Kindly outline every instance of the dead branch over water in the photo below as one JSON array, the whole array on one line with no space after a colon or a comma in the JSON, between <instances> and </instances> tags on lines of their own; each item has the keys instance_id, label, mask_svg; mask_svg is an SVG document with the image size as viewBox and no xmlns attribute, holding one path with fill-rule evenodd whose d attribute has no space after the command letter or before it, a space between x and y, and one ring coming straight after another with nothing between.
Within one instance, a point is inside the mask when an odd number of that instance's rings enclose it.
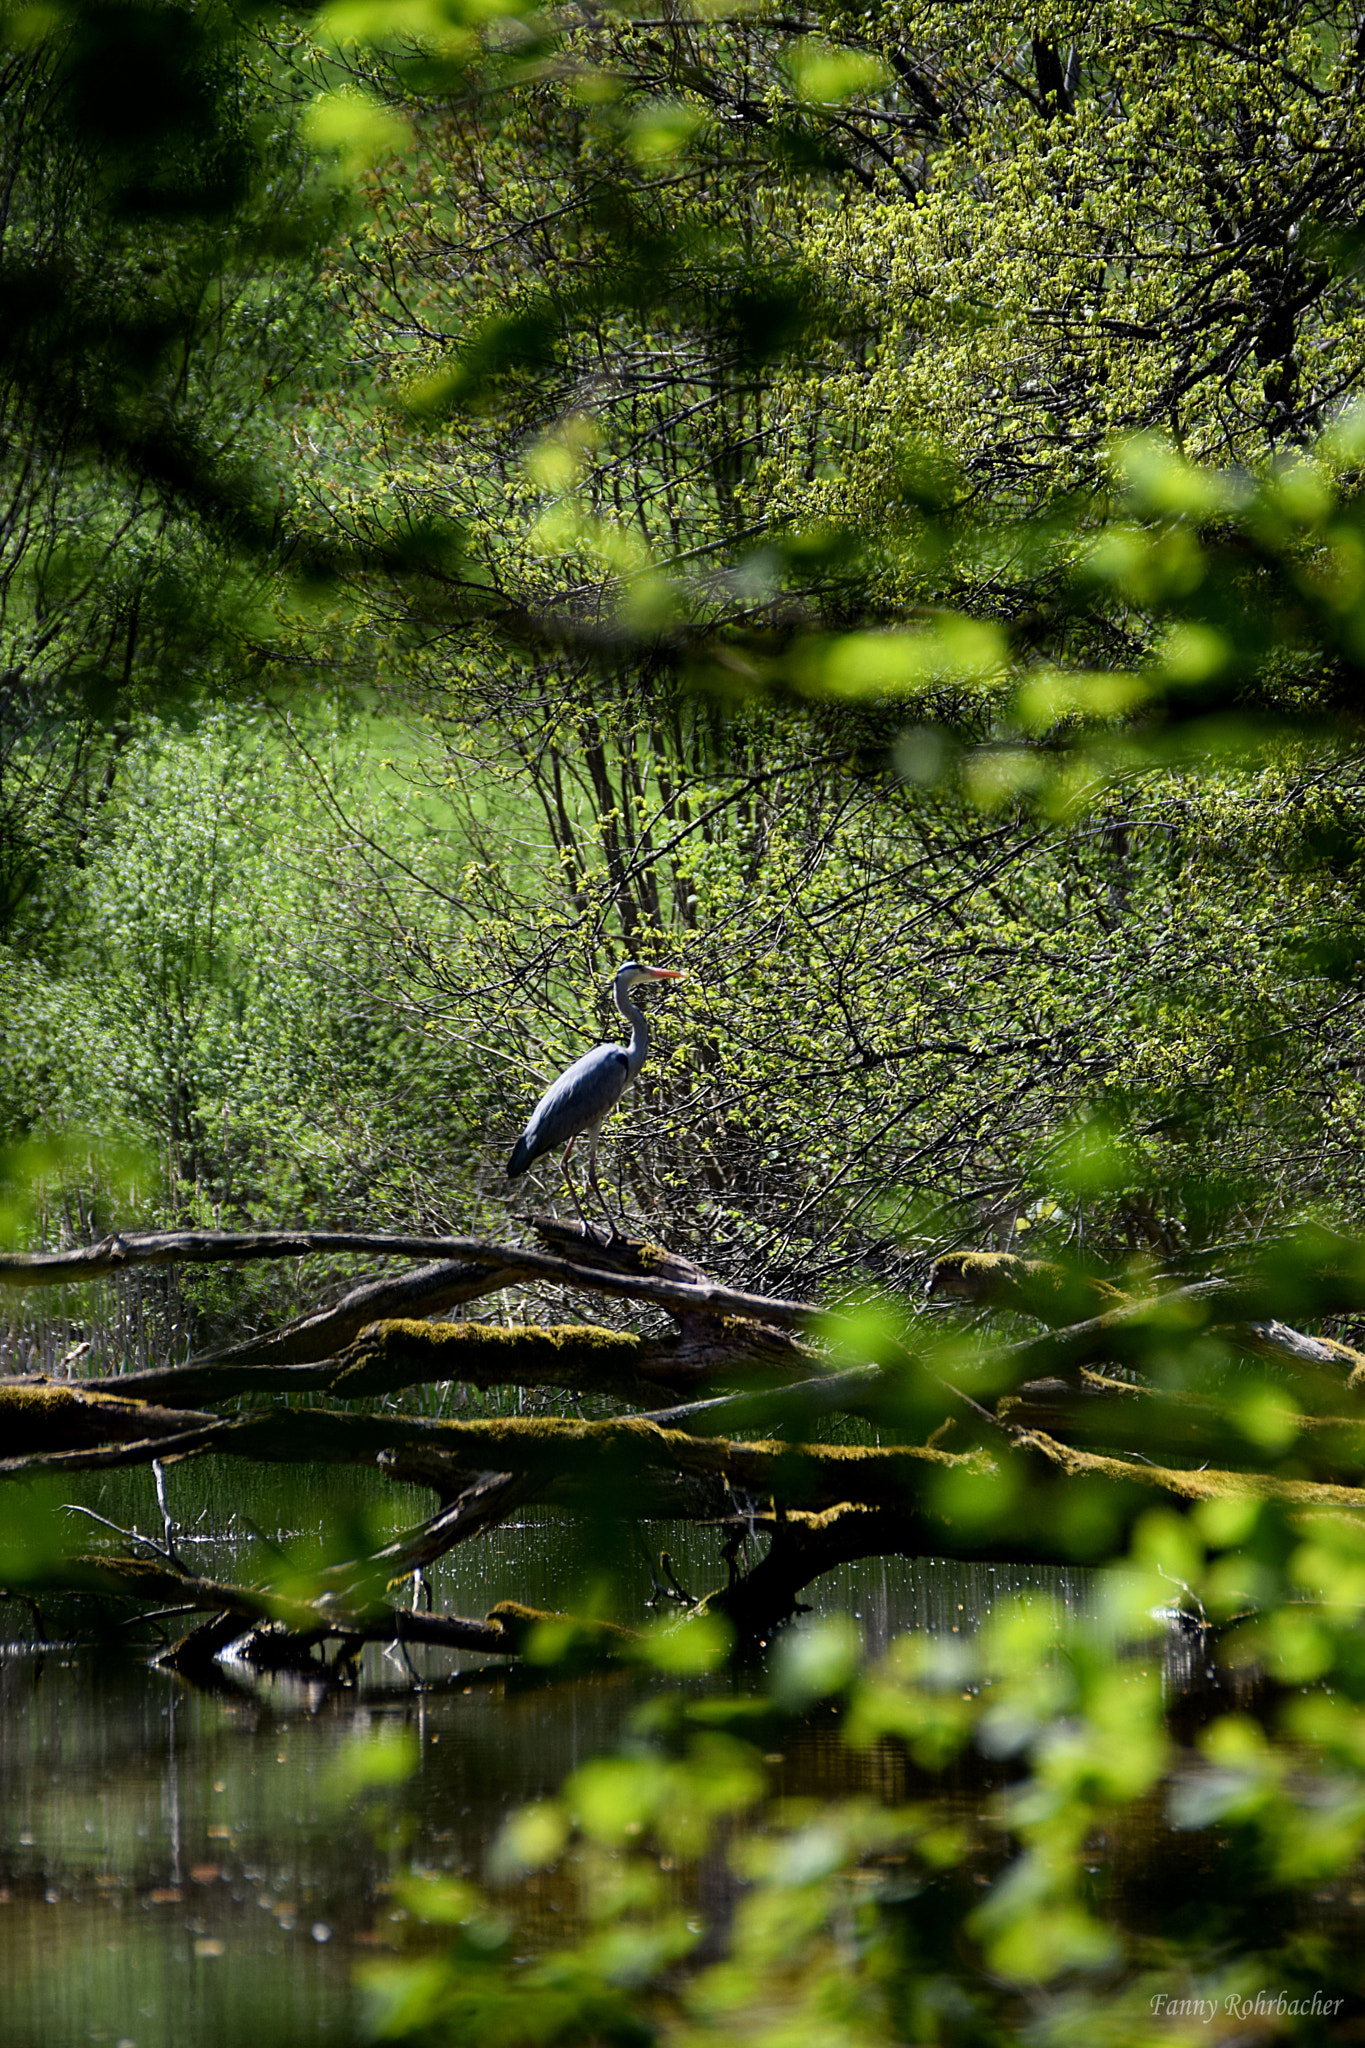
<instances>
[{"instance_id":1,"label":"dead branch over water","mask_svg":"<svg viewBox=\"0 0 1365 2048\"><path fill-rule=\"evenodd\" d=\"M547 1222L548 1252L482 1243L337 1233L154 1233L111 1238L91 1248L0 1260L0 1281L28 1285L113 1274L128 1265L371 1251L426 1260L414 1274L358 1282L339 1301L258 1338L176 1365L81 1382L23 1378L0 1383L0 1478L13 1481L212 1455L280 1464L365 1466L437 1495L435 1513L379 1551L315 1574L304 1593L201 1580L174 1558L67 1556L44 1564L12 1591L116 1594L133 1616L158 1603L208 1614L170 1655L186 1670L245 1637L262 1658L302 1657L331 1641L341 1665L364 1641L422 1642L490 1654L519 1654L538 1617L508 1601L482 1620L407 1612L392 1593L455 1547L529 1506L632 1523L685 1518L727 1531L728 1580L702 1603L758 1638L793 1611L802 1588L833 1565L870 1555L941 1555L1034 1562L1074 1559L1066 1502L1075 1485L1107 1488L1121 1520L1162 1495L1175 1506L1231 1496L1271 1500L1298 1514L1360 1515L1365 1509L1365 1411L1354 1412L1365 1359L1346 1345L1295 1330L1227 1281L1207 1281L1134 1300L1103 1281L1073 1285L1059 1270L999 1254L957 1254L935 1267L929 1293L1044 1322L1042 1334L986 1350L990 1371L974 1377L969 1357L946 1370L935 1342L942 1324L904 1317L902 1343L880 1342L878 1362L841 1370L798 1330L822 1329L817 1306L728 1290L676 1254ZM1136 1369L1155 1329L1176 1341L1193 1330L1292 1375L1298 1403L1292 1477L1262 1468L1228 1404L1147 1384ZM520 1282L546 1282L664 1307L676 1326L669 1338L571 1323L543 1327L420 1320ZM444 1421L336 1406L431 1384L552 1389L614 1400L629 1412L595 1421L555 1417ZM1027 1476L1028 1509L1018 1517L964 1513L961 1484L1003 1490L1005 1467ZM812 1433L830 1416L858 1417L875 1442L823 1443ZM588 1630L595 1654L625 1654L628 1632ZM740 1569L740 1540L762 1537L767 1554Z\"/></svg>"},{"instance_id":2,"label":"dead branch over water","mask_svg":"<svg viewBox=\"0 0 1365 2048\"><path fill-rule=\"evenodd\" d=\"M464 1274L449 1273L444 1284L470 1290L453 1298L472 1299L528 1278L556 1281L690 1311L755 1317L787 1327L799 1327L820 1313L815 1304L753 1295L714 1284L691 1267L695 1280L669 1276L664 1268L688 1264L648 1246L661 1269L656 1275L641 1265L634 1271L611 1270L612 1246L594 1245L604 1255L601 1266L520 1247L502 1247L465 1237L434 1238L339 1232L256 1232L186 1231L114 1235L92 1246L57 1252L0 1254L0 1285L29 1286L87 1281L141 1265L233 1263L325 1253L400 1256L465 1261Z\"/></svg>"}]
</instances>

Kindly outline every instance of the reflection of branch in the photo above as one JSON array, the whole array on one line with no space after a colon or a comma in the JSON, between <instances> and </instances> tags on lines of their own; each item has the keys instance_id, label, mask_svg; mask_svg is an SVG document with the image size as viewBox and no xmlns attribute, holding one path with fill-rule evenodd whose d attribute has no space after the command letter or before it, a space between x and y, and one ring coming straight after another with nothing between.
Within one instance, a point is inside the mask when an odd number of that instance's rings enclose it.
<instances>
[{"instance_id":1,"label":"reflection of branch","mask_svg":"<svg viewBox=\"0 0 1365 2048\"><path fill-rule=\"evenodd\" d=\"M387 1606L347 1612L340 1602L326 1597L317 1604L264 1590L209 1580L138 1560L85 1558L74 1561L68 1582L76 1589L128 1595L135 1599L173 1600L186 1608L238 1617L244 1628L272 1622L303 1638L346 1637L359 1642L421 1642L459 1649L506 1652L509 1638L497 1621L419 1614Z\"/></svg>"},{"instance_id":2,"label":"reflection of branch","mask_svg":"<svg viewBox=\"0 0 1365 2048\"><path fill-rule=\"evenodd\" d=\"M344 1656L365 1643L414 1644L493 1655L519 1656L540 1624L571 1627L577 1645L598 1657L620 1655L635 1639L634 1632L606 1622L587 1621L534 1609L515 1601L499 1601L483 1619L424 1613L358 1598L349 1607L339 1595L325 1591L315 1600L302 1600L263 1589L215 1581L142 1560L86 1557L73 1559L47 1582L71 1591L121 1596L138 1601L172 1601L179 1612L198 1611L214 1615L159 1660L185 1670L211 1663L231 1643L255 1631L266 1631L256 1640L257 1662L300 1661L313 1647L331 1639L342 1642Z\"/></svg>"}]
</instances>

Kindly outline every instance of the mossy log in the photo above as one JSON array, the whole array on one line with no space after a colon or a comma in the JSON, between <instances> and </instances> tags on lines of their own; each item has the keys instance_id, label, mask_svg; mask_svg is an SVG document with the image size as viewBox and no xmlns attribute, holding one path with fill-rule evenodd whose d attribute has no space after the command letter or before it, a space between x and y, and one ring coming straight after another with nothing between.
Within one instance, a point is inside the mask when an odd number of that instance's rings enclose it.
<instances>
[{"instance_id":1,"label":"mossy log","mask_svg":"<svg viewBox=\"0 0 1365 2048\"><path fill-rule=\"evenodd\" d=\"M959 1299L1035 1317L1052 1327L1064 1327L1133 1304L1133 1296L1109 1282L1082 1274L1052 1261L1026 1258L1010 1253L964 1250L940 1256L932 1265L925 1293L929 1299Z\"/></svg>"},{"instance_id":2,"label":"mossy log","mask_svg":"<svg viewBox=\"0 0 1365 2048\"><path fill-rule=\"evenodd\" d=\"M552 1250L497 1246L473 1239L429 1239L342 1232L133 1232L62 1253L0 1254L0 1283L31 1285L95 1278L137 1266L367 1252L400 1255L451 1249L468 1255L354 1285L337 1301L252 1338L202 1354L187 1363L83 1380L94 1391L182 1406L230 1399L244 1393L380 1395L432 1380L463 1380L472 1385L521 1384L610 1393L636 1405L696 1390L709 1377L741 1367L783 1380L817 1373L820 1362L792 1331L817 1313L813 1304L770 1299L716 1286L698 1266L672 1252L619 1235L608 1241L582 1228L542 1218L536 1227ZM415 1329L416 1322L514 1285L533 1281L650 1302L665 1308L677 1327L672 1341L619 1337L585 1324L499 1332L489 1325L459 1324L467 1345L463 1371L447 1335L442 1357L427 1355L421 1337L409 1337L400 1364L398 1341L381 1333L389 1323Z\"/></svg>"},{"instance_id":3,"label":"mossy log","mask_svg":"<svg viewBox=\"0 0 1365 2048\"><path fill-rule=\"evenodd\" d=\"M925 1523L917 1537L939 1555L957 1547L950 1516L923 1511L927 1480L954 1470L989 1480L998 1463L982 1448L957 1452L927 1445L857 1446L702 1438L631 1417L595 1422L524 1418L461 1422L440 1422L333 1412L268 1410L210 1420L182 1414L180 1434L92 1451L7 1460L0 1470L15 1475L123 1464L135 1450L145 1459L174 1456L178 1442L193 1437L195 1450L275 1462L378 1464L395 1478L429 1486L453 1501L477 1474L506 1473L519 1481L519 1500L620 1517L685 1515L727 1519L745 1502L814 1513L845 1504L892 1509ZM1191 1501L1234 1496L1278 1499L1289 1506L1365 1510L1365 1489L1237 1470L1188 1470L1084 1451L1032 1429L1009 1440L1012 1452L1036 1456L1065 1476L1094 1476ZM1043 1529L1022 1530L1006 1552L964 1552L1043 1557L1065 1554Z\"/></svg>"},{"instance_id":4,"label":"mossy log","mask_svg":"<svg viewBox=\"0 0 1365 2048\"><path fill-rule=\"evenodd\" d=\"M630 1416L595 1422L529 1418L448 1422L323 1410L264 1409L218 1418L189 1411L166 1412L165 1434L93 1450L13 1456L0 1463L0 1474L14 1477L75 1470L106 1469L175 1456L188 1438L192 1449L264 1462L379 1465L394 1477L429 1486L453 1498L474 1472L509 1471L529 1481L535 1500L617 1513L679 1513L695 1497L701 1513L725 1512L733 1490L807 1507L822 1507L843 1499L902 1500L910 1496L924 1466L980 1465L983 1454L909 1446L882 1448L700 1438ZM0 1430L10 1392L0 1386Z\"/></svg>"},{"instance_id":5,"label":"mossy log","mask_svg":"<svg viewBox=\"0 0 1365 2048\"><path fill-rule=\"evenodd\" d=\"M688 1318L676 1337L654 1340L592 1324L528 1325L421 1321L411 1318L371 1321L336 1355L308 1363L260 1362L223 1357L82 1382L84 1386L122 1397L208 1404L248 1394L326 1394L345 1399L380 1397L420 1384L455 1383L483 1389L502 1386L555 1387L579 1394L605 1394L634 1405L657 1403L661 1395L689 1392L720 1375L743 1371L780 1383L809 1376L820 1362L808 1349L784 1333L739 1318Z\"/></svg>"},{"instance_id":6,"label":"mossy log","mask_svg":"<svg viewBox=\"0 0 1365 2048\"><path fill-rule=\"evenodd\" d=\"M799 1609L799 1594L827 1571L873 1556L946 1557L990 1563L1077 1563L1076 1541L1064 1511L1067 1480L1101 1480L1123 1490L1114 1498L1126 1526L1141 1513L1154 1491L1191 1504L1206 1500L1255 1498L1275 1501L1295 1511L1295 1519L1309 1527L1318 1516L1365 1515L1365 1490L1226 1470L1189 1471L1082 1452L1035 1431L1019 1439L1017 1449L1046 1461L1056 1475L1059 1512L1053 1523L1040 1508L1047 1489L1031 1486L1026 1523L1004 1516L964 1522L947 1514L908 1513L902 1508L847 1501L820 1511L783 1510L750 1517L745 1533L770 1537L767 1556L703 1602L708 1611L726 1614L746 1641L762 1638Z\"/></svg>"},{"instance_id":7,"label":"mossy log","mask_svg":"<svg viewBox=\"0 0 1365 2048\"><path fill-rule=\"evenodd\" d=\"M281 1603L271 1592L196 1580L175 1561L75 1560L73 1590L120 1587L129 1599L177 1600L215 1615L183 1645L187 1658L209 1656L239 1622L274 1642L426 1641L479 1650L523 1639L509 1619L410 1616L392 1604L393 1586L527 1504L626 1522L683 1517L769 1538L768 1555L711 1599L753 1636L790 1611L802 1586L833 1565L878 1552L1037 1563L1075 1561L1086 1540L1071 1506L1104 1493L1102 1544L1158 1493L1182 1504L1223 1497L1274 1499L1298 1514L1365 1512L1365 1489L1342 1482L1365 1471L1365 1418L1341 1413L1343 1381L1365 1357L1257 1314L1258 1297L1215 1280L1139 1300L1039 1261L970 1252L939 1263L934 1292L1038 1317L1047 1332L989 1354L992 1410L905 1345L875 1367L828 1373L796 1332L814 1307L718 1289L691 1262L660 1248L547 1222L542 1252L460 1239L384 1239L336 1233L167 1233L18 1262L65 1280L128 1264L363 1250L452 1254L403 1278L360 1282L337 1303L266 1337L181 1365L96 1382L0 1381L0 1476L23 1477L218 1454L273 1463L366 1465L434 1490L441 1504L428 1520L369 1557L317 1574L309 1600ZM1292 1366L1304 1414L1293 1424L1289 1471L1246 1470L1266 1458L1237 1426L1235 1403L1169 1393L1092 1370L1096 1361L1143 1365L1157 1347L1209 1346L1209 1339ZM432 1381L610 1395L647 1412L594 1422L546 1418L452 1421L274 1403L221 1415L211 1405L244 1393L372 1400ZM582 1323L510 1327L383 1313L398 1305L429 1314L522 1279L647 1301L668 1309L677 1333L650 1339ZM822 1416L861 1414L886 1440L863 1446L814 1442ZM697 1399L720 1371L746 1373L752 1390Z\"/></svg>"},{"instance_id":8,"label":"mossy log","mask_svg":"<svg viewBox=\"0 0 1365 2048\"><path fill-rule=\"evenodd\" d=\"M81 1385L35 1377L0 1381L0 1446L7 1459L92 1451L103 1445L148 1446L147 1459L160 1455L154 1445L219 1422L215 1415L174 1409L139 1400L128 1400Z\"/></svg>"},{"instance_id":9,"label":"mossy log","mask_svg":"<svg viewBox=\"0 0 1365 2048\"><path fill-rule=\"evenodd\" d=\"M299 1366L330 1360L346 1350L367 1326L386 1318L432 1317L515 1284L520 1276L515 1270L460 1260L427 1264L412 1272L363 1281L352 1287L335 1303L306 1312L278 1328L207 1352L181 1368L150 1368L126 1377L137 1382L136 1391L155 1394L163 1375L189 1375L217 1367L217 1385L229 1385L234 1370ZM182 1393L181 1398L198 1399L198 1394Z\"/></svg>"},{"instance_id":10,"label":"mossy log","mask_svg":"<svg viewBox=\"0 0 1365 2048\"><path fill-rule=\"evenodd\" d=\"M1216 1499L1251 1499L1275 1501L1294 1509L1348 1510L1354 1514L1365 1513L1365 1488L1294 1478L1283 1478L1270 1473L1210 1468L1183 1469L1088 1452L1063 1443L1035 1430L1021 1433L1016 1441L1021 1449L1038 1452L1068 1477L1096 1477L1165 1492L1192 1503Z\"/></svg>"},{"instance_id":11,"label":"mossy log","mask_svg":"<svg viewBox=\"0 0 1365 2048\"><path fill-rule=\"evenodd\" d=\"M800 1508L820 1508L851 1499L903 1506L916 1500L928 1470L963 1468L988 1474L990 1461L980 1450L950 1452L927 1446L874 1447L701 1438L631 1417L591 1423L516 1418L506 1422L435 1425L431 1435L389 1452L384 1461L392 1476L420 1483L451 1486L475 1463L520 1473L531 1484L535 1501L595 1514L728 1516L738 1495Z\"/></svg>"},{"instance_id":12,"label":"mossy log","mask_svg":"<svg viewBox=\"0 0 1365 2048\"><path fill-rule=\"evenodd\" d=\"M1238 1315L1237 1309L1248 1305L1245 1292L1222 1280L1210 1280L1135 1299L1126 1299L1080 1321L1067 1322L1043 1334L1000 1348L994 1357L1020 1381L1076 1373L1083 1367L1102 1363L1141 1368L1161 1341L1179 1345L1201 1337L1215 1338L1232 1350L1290 1369L1306 1388L1318 1387L1320 1398L1338 1398L1344 1381L1348 1392L1365 1391L1365 1355L1334 1339L1307 1335L1276 1319ZM931 1276L933 1292L1052 1320L1041 1312L1038 1297L986 1261L1004 1261L1006 1254L970 1254L983 1268L962 1264L957 1270L961 1282L939 1288Z\"/></svg>"},{"instance_id":13,"label":"mossy log","mask_svg":"<svg viewBox=\"0 0 1365 2048\"><path fill-rule=\"evenodd\" d=\"M1216 1461L1259 1469L1289 1460L1297 1477L1331 1480L1365 1474L1365 1415L1285 1411L1282 1434L1270 1446L1258 1441L1238 1420L1236 1404L1111 1377L1083 1368L1075 1378L1028 1382L995 1402L992 1413L1004 1437L1035 1430L1115 1453ZM701 1435L799 1437L810 1433L821 1418L836 1414L862 1416L885 1431L903 1430L908 1394L919 1408L936 1382L909 1357L898 1367L857 1368L779 1387L717 1396L648 1412L648 1420ZM946 1448L959 1447L970 1435L982 1436L979 1416L961 1403L952 1414L953 1429L934 1439Z\"/></svg>"},{"instance_id":14,"label":"mossy log","mask_svg":"<svg viewBox=\"0 0 1365 2048\"><path fill-rule=\"evenodd\" d=\"M46 1590L126 1595L132 1602L186 1605L290 1634L304 1647L321 1639L417 1641L473 1650L516 1650L510 1640L494 1644L484 1623L405 1612L385 1597L389 1589L460 1542L531 1503L624 1521L691 1516L730 1530L735 1553L744 1535L770 1537L769 1554L706 1603L727 1613L746 1637L761 1637L791 1611L801 1588L833 1565L868 1555L947 1556L997 1562L1076 1563L1079 1527L1070 1513L1072 1482L1102 1483L1109 1493L1094 1534L1103 1554L1156 1493L1185 1504L1230 1497L1273 1500L1299 1515L1365 1515L1365 1489L1229 1470L1186 1470L1082 1451L1036 1430L1017 1434L1005 1455L1028 1466L1027 1486L1003 1485L1000 1463L981 1449L956 1454L933 1446L858 1447L703 1439L631 1418L593 1424L519 1418L496 1422L428 1423L314 1411L219 1418L205 1447L260 1459L302 1455L310 1462L378 1462L394 1476L436 1488L448 1502L424 1523L373 1555L317 1572L307 1600L197 1579L175 1562L79 1557L62 1562L43 1555L8 1588L29 1598ZM129 1446L26 1462L31 1472L123 1459ZM208 1630L221 1649L228 1621Z\"/></svg>"},{"instance_id":15,"label":"mossy log","mask_svg":"<svg viewBox=\"0 0 1365 2048\"><path fill-rule=\"evenodd\" d=\"M1207 1282L1149 1297L1003 1348L996 1356L1024 1379L1077 1372L1081 1367L1101 1363L1145 1369L1154 1349L1164 1344L1177 1348L1207 1337L1224 1342L1229 1352L1240 1350L1292 1367L1297 1377L1339 1396L1347 1365L1335 1352L1315 1348L1317 1340L1303 1339L1301 1344L1276 1345L1267 1333L1269 1327L1242 1324L1227 1320L1224 1282Z\"/></svg>"},{"instance_id":16,"label":"mossy log","mask_svg":"<svg viewBox=\"0 0 1365 2048\"><path fill-rule=\"evenodd\" d=\"M1365 1354L1335 1339L1307 1334L1281 1321L1265 1281L1214 1277L1140 1296L1055 1262L1000 1252L965 1250L944 1255L933 1262L926 1290L928 1298L957 1299L1033 1317L1062 1332L1075 1345L1153 1318L1168 1321L1172 1330L1202 1328L1230 1337L1241 1350L1281 1365L1316 1368L1365 1383ZM1365 1293L1357 1276L1325 1270L1315 1276L1315 1290L1322 1295L1323 1312L1365 1311Z\"/></svg>"},{"instance_id":17,"label":"mossy log","mask_svg":"<svg viewBox=\"0 0 1365 2048\"><path fill-rule=\"evenodd\" d=\"M1284 1412L1281 1432L1268 1445L1239 1422L1236 1404L1223 1405L1204 1397L1154 1388L1082 1370L1076 1384L1059 1380L1029 1383L997 1402L994 1414L1010 1432L1037 1431L1122 1455L1162 1453L1184 1459L1214 1460L1256 1469L1291 1462L1297 1477L1328 1480L1365 1474L1365 1416Z\"/></svg>"}]
</instances>

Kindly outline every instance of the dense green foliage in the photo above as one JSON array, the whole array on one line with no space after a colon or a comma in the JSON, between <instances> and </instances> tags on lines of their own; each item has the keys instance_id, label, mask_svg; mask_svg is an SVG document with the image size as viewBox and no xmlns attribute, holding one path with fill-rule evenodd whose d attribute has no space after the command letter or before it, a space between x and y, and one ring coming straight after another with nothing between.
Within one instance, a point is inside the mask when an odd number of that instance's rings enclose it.
<instances>
[{"instance_id":1,"label":"dense green foliage","mask_svg":"<svg viewBox=\"0 0 1365 2048\"><path fill-rule=\"evenodd\" d=\"M440 1928L445 1956L370 1964L363 1973L378 2038L413 2042L812 2043L878 2048L901 2044L1235 2039L1248 2021L1285 2040L1343 2039L1362 1992L1359 1955L1344 1928L1348 1875L1365 1838L1354 1626L1343 1612L1278 1611L1256 1647L1289 1682L1272 1739L1251 1715L1224 1713L1187 1745L1174 1742L1163 1717L1160 1673L1138 1656L1114 1660L1087 1627L1023 1601L1001 1605L976 1641L903 1637L876 1667L859 1668L857 1631L833 1619L787 1637L764 1689L679 1695L641 1710L619 1755L586 1763L554 1798L520 1810L493 1847L486 1888L415 1871L400 1892L418 1949ZM1337 1583L1359 1552L1298 1543L1277 1518L1220 1505L1195 1525L1153 1511L1140 1527L1130 1568L1106 1575L1107 1625L1130 1630L1176 1571L1200 1585L1243 1583L1248 1553L1262 1561L1260 1585ZM579 1932L576 1942L528 1964L512 1884L532 1873ZM823 1801L780 1796L782 1749L808 1741L812 1713L834 1777L870 1787ZM1331 1671L1334 1691L1305 1693L1294 1681Z\"/></svg>"},{"instance_id":2,"label":"dense green foliage","mask_svg":"<svg viewBox=\"0 0 1365 2048\"><path fill-rule=\"evenodd\" d=\"M788 1289L893 1279L954 1242L1021 1243L1165 1275L1235 1267L1303 1219L1359 1229L1363 850L1358 710L1365 657L1365 513L1350 398L1365 372L1356 223L1365 158L1361 20L1350 6L1044 9L1026 29L992 5L551 18L428 3L303 17L131 5L6 12L0 574L0 1116L11 1237L79 1236L125 1218L467 1227L496 1217L506 1148L544 1080L603 1031L591 996L626 950L687 965L636 1100L613 1125L628 1212L726 1278ZM1149 2039L1152 1997L1358 1992L1348 1918L1363 1835L1359 1537L1353 1519L1236 1498L1142 1516L1096 1479L1073 1548L1101 1565L1125 1642L1175 1589L1193 1620L1230 1627L1229 1662L1260 1673L1252 1717L1216 1700L1194 1745L1166 1724L1152 1677L1083 1639L1004 1617L976 1650L912 1644L863 1673L837 1634L794 1639L756 1700L678 1700L505 1834L491 1877L567 1868L594 1934L531 1965L475 1888L412 1887L455 1947L375 1974L378 2028L420 2042ZM911 1801L768 1805L764 1763L789 1716L824 1701L853 1748L892 1741L915 1774ZM1088 1885L1095 1830L1139 1833L1157 1803L1209 1856L1167 1917ZM1314 1238L1275 1268L1288 1312L1349 1334L1362 1306L1348 1242ZM722 1865L737 1814L756 1815L729 1955L706 1956L668 1876ZM1173 1322L1135 1346L1158 1387L1202 1391L1229 1366L1217 1343ZM974 1533L1058 1511L1005 1462L948 1504ZM986 1755L1018 1775L986 1821L938 1775ZM1292 1481L1304 1470L1259 1381L1247 1438Z\"/></svg>"},{"instance_id":3,"label":"dense green foliage","mask_svg":"<svg viewBox=\"0 0 1365 2048\"><path fill-rule=\"evenodd\" d=\"M120 759L139 709L220 681L260 638L291 524L281 494L279 394L321 337L310 294L320 209L265 51L227 7L175 10L136 5L7 11L1 55L6 115L0 147L0 371L5 416L0 485L5 510L0 568L0 940L27 955L62 957L64 889L120 776Z\"/></svg>"},{"instance_id":4,"label":"dense green foliage","mask_svg":"<svg viewBox=\"0 0 1365 2048\"><path fill-rule=\"evenodd\" d=\"M1354 525L1340 528L1330 590L1279 566L1330 526L1335 457L1240 508L1237 476L1183 500L1179 471L1134 455L1125 505L1104 462L1113 431L1155 424L1217 458L1266 459L1324 421L1359 374L1350 219L1357 168L1354 18L1230 10L1193 37L1157 10L1115 8L1076 45L1060 19L1022 39L988 7L823 20L470 26L436 6L403 19L339 10L304 33L212 15L159 55L181 84L112 118L90 115L88 80L114 17L92 8L45 37L19 19L12 60L34 135L16 123L9 245L21 280L62 273L68 295L16 340L16 478L58 477L62 495L15 522L4 851L15 879L6 978L19 1035L6 1095L12 1136L104 1135L167 1164L149 1214L376 1221L413 1210L407 1176L376 1165L373 1100L386 1102L384 1151L430 1162L420 1212L474 1222L536 1083L602 1031L585 999L620 947L666 949L694 971L642 1090L623 1167L629 1199L671 1235L728 1245L735 1272L787 1281L957 1233L1057 1225L1107 1255L1136 1246L1169 1258L1317 1203L1345 1218L1353 1198L1352 769L1330 728L1354 668ZM380 778L298 701L291 730L147 724L148 691L191 685L232 702L299 671L385 706ZM260 763L227 806L257 830L211 834L211 884L146 842L165 774L207 818L239 751ZM1131 1187L1082 1219L1050 1166L1088 1116L1132 1130ZM184 889L177 967L111 941L130 872ZM350 211L326 245L292 110L318 89L306 126L356 184ZM1205 714L1231 701L1295 723L1287 745L1261 731L1194 782ZM98 248L102 347L79 342L68 302ZM100 174L65 211L35 181L83 151ZM49 592L77 527L91 559L55 623ZM308 559L338 576L309 606L292 572L306 525ZM431 1101L443 1087L460 1126L434 1157ZM270 539L256 512L277 478L290 511ZM27 445L43 433L67 451L55 470ZM79 1013L83 1048L42 1020Z\"/></svg>"}]
</instances>

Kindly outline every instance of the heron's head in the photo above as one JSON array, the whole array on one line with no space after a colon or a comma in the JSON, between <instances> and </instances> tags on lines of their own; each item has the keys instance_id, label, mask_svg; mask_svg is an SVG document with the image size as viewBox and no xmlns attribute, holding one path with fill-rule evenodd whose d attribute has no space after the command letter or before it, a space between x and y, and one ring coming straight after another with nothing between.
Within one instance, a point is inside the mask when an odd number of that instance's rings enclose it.
<instances>
[{"instance_id":1,"label":"heron's head","mask_svg":"<svg viewBox=\"0 0 1365 2048\"><path fill-rule=\"evenodd\" d=\"M635 985L659 981L669 981L685 978L685 971L645 966L632 960L625 963L617 970L614 979L614 989L618 995L626 994Z\"/></svg>"}]
</instances>

